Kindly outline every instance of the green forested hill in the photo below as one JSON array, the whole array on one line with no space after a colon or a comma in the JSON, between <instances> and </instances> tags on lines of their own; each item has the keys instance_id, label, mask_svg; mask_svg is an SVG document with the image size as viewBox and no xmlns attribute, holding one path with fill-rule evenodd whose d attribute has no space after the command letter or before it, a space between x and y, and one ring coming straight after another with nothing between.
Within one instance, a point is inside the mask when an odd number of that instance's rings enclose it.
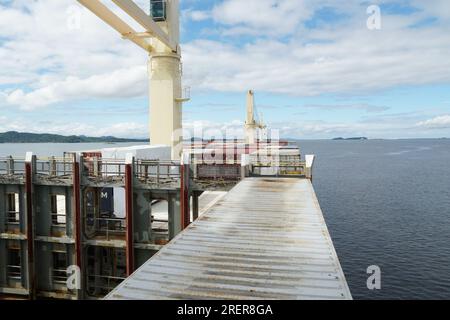
<instances>
[{"instance_id":1,"label":"green forested hill","mask_svg":"<svg viewBox=\"0 0 450 320\"><path fill-rule=\"evenodd\" d=\"M46 134L24 133L20 132L10 131L11 132L0 133L0 143L91 143L114 142L146 142L149 140L143 139L128 139L118 138L110 136L100 137L74 136L67 136L52 134Z\"/></svg>"}]
</instances>

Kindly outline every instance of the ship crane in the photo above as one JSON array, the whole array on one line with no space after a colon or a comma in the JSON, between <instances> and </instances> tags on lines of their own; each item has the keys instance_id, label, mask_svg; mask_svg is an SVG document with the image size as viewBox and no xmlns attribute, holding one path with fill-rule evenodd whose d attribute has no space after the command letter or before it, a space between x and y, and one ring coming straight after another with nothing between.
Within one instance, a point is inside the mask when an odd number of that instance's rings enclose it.
<instances>
[{"instance_id":1,"label":"ship crane","mask_svg":"<svg viewBox=\"0 0 450 320\"><path fill-rule=\"evenodd\" d=\"M151 145L168 145L172 147L172 159L179 159L182 151L182 103L189 100L189 90L183 90L181 79L182 75L181 56L181 51L179 43L179 0L150 0L150 14L145 13L133 0L109 0L141 26L145 31L139 32L129 25L99 0L76 0L122 35L123 39L128 39L149 53L148 69L150 96L150 120L149 125L150 139Z\"/></svg>"},{"instance_id":2,"label":"ship crane","mask_svg":"<svg viewBox=\"0 0 450 320\"><path fill-rule=\"evenodd\" d=\"M247 93L247 113L245 125L245 142L248 144L254 144L258 138L258 130L264 130L268 127L264 123L262 119L262 113L259 117L259 119L255 119L256 109L255 101L254 97L254 93L251 89Z\"/></svg>"}]
</instances>

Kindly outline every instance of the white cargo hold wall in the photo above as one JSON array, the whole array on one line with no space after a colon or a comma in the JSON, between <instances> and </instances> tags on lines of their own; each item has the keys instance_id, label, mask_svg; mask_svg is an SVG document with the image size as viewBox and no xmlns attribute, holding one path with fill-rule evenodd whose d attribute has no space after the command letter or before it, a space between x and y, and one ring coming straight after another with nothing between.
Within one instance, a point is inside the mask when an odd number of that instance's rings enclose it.
<instances>
[{"instance_id":1,"label":"white cargo hold wall","mask_svg":"<svg viewBox=\"0 0 450 320\"><path fill-rule=\"evenodd\" d=\"M139 145L137 146L124 147L114 148L105 148L101 150L102 156L103 159L120 160L124 160L128 154L132 154L136 160L171 160L171 147L167 145Z\"/></svg>"},{"instance_id":2,"label":"white cargo hold wall","mask_svg":"<svg viewBox=\"0 0 450 320\"><path fill-rule=\"evenodd\" d=\"M101 150L102 156L105 161L112 160L124 160L128 154L132 154L136 161L141 160L171 160L171 147L167 145L139 145L135 146L114 148L106 148ZM114 208L114 213L117 218L125 218L125 188L113 188ZM109 172L114 172L113 166L106 165L106 175Z\"/></svg>"}]
</instances>

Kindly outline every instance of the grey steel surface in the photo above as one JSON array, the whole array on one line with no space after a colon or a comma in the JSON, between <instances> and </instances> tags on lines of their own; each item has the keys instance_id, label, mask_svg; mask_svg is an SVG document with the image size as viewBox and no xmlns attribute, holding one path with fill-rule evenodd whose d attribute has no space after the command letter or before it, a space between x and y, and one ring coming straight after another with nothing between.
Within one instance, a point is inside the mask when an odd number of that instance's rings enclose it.
<instances>
[{"instance_id":1,"label":"grey steel surface","mask_svg":"<svg viewBox=\"0 0 450 320\"><path fill-rule=\"evenodd\" d=\"M305 179L281 178L249 178L242 181L215 205L167 245L106 297L106 299L318 299L351 299L351 295L332 242L311 182Z\"/></svg>"}]
</instances>

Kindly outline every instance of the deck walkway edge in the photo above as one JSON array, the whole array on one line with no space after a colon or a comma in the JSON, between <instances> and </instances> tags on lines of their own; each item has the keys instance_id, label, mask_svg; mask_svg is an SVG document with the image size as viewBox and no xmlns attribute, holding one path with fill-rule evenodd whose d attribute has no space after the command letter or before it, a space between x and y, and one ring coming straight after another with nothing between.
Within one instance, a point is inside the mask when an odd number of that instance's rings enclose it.
<instances>
[{"instance_id":1,"label":"deck walkway edge","mask_svg":"<svg viewBox=\"0 0 450 320\"><path fill-rule=\"evenodd\" d=\"M247 178L240 182L225 196L143 265L108 295L105 299L120 300L136 299L143 300L172 299L266 299L270 300L325 299L337 300L352 299L352 297L311 182L306 179L282 178Z\"/></svg>"}]
</instances>

